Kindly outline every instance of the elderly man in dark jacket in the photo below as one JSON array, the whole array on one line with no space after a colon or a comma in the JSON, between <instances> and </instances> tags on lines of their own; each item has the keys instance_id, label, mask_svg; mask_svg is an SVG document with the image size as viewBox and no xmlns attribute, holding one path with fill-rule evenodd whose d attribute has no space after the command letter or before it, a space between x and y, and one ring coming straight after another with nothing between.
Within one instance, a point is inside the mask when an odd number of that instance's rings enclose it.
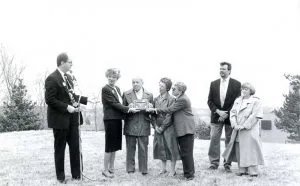
<instances>
[{"instance_id":1,"label":"elderly man in dark jacket","mask_svg":"<svg viewBox=\"0 0 300 186\"><path fill-rule=\"evenodd\" d=\"M135 159L136 143L138 146L138 151L139 171L144 175L148 174L148 169L147 165L148 157L148 149L150 130L150 124L151 120L148 113L143 110L139 111L141 112L133 113L128 113L125 120L124 130L124 134L126 137L126 148L127 152L126 157L126 171L129 173L135 173ZM132 83L133 89L129 90L124 93L124 105L129 106L133 104L135 100L147 100L148 104L153 104L153 95L147 91L143 88L143 81L140 77L132 79Z\"/></svg>"}]
</instances>

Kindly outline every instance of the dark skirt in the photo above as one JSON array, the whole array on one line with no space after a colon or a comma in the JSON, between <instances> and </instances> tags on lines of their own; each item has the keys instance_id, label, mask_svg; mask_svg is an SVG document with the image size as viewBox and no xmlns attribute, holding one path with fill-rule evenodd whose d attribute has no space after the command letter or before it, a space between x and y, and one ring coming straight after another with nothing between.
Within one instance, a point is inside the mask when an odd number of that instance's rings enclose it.
<instances>
[{"instance_id":1,"label":"dark skirt","mask_svg":"<svg viewBox=\"0 0 300 186\"><path fill-rule=\"evenodd\" d=\"M104 120L105 134L105 152L114 152L118 150L121 150L122 146L122 120L118 119L114 119L110 120Z\"/></svg>"}]
</instances>

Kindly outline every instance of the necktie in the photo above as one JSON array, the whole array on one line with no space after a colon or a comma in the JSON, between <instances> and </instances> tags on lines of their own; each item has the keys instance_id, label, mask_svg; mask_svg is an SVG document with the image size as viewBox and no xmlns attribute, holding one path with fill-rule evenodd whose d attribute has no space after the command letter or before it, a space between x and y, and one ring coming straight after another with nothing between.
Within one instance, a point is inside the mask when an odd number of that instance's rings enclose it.
<instances>
[{"instance_id":1,"label":"necktie","mask_svg":"<svg viewBox=\"0 0 300 186\"><path fill-rule=\"evenodd\" d=\"M68 89L71 89L71 85L69 81L66 73L65 72L64 77L65 81L67 85Z\"/></svg>"}]
</instances>

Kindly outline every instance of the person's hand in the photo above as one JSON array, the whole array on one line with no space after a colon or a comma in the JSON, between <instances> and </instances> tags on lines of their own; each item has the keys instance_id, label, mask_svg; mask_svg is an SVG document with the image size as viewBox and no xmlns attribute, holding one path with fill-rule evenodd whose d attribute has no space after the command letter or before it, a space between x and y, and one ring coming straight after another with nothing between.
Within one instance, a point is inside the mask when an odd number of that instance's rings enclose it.
<instances>
[{"instance_id":1,"label":"person's hand","mask_svg":"<svg viewBox=\"0 0 300 186\"><path fill-rule=\"evenodd\" d=\"M76 108L70 105L68 105L67 110L70 114L71 113L78 112L78 108Z\"/></svg>"},{"instance_id":2,"label":"person's hand","mask_svg":"<svg viewBox=\"0 0 300 186\"><path fill-rule=\"evenodd\" d=\"M220 123L224 123L225 119L226 118L220 117L219 116L218 122Z\"/></svg>"},{"instance_id":3,"label":"person's hand","mask_svg":"<svg viewBox=\"0 0 300 186\"><path fill-rule=\"evenodd\" d=\"M156 108L148 108L147 107L146 112L156 112Z\"/></svg>"},{"instance_id":4,"label":"person's hand","mask_svg":"<svg viewBox=\"0 0 300 186\"><path fill-rule=\"evenodd\" d=\"M135 108L129 108L128 113L135 113L140 112L140 110Z\"/></svg>"},{"instance_id":5,"label":"person's hand","mask_svg":"<svg viewBox=\"0 0 300 186\"><path fill-rule=\"evenodd\" d=\"M161 127L155 126L155 131L160 134L162 133L162 131Z\"/></svg>"},{"instance_id":6,"label":"person's hand","mask_svg":"<svg viewBox=\"0 0 300 186\"><path fill-rule=\"evenodd\" d=\"M217 109L216 112L219 116L225 119L229 116L228 113L228 111L224 111Z\"/></svg>"},{"instance_id":7,"label":"person's hand","mask_svg":"<svg viewBox=\"0 0 300 186\"><path fill-rule=\"evenodd\" d=\"M149 103L148 104L148 108L153 108L153 104Z\"/></svg>"},{"instance_id":8,"label":"person's hand","mask_svg":"<svg viewBox=\"0 0 300 186\"><path fill-rule=\"evenodd\" d=\"M236 125L234 129L238 131L242 130L243 128L244 130L244 127L240 125Z\"/></svg>"},{"instance_id":9,"label":"person's hand","mask_svg":"<svg viewBox=\"0 0 300 186\"><path fill-rule=\"evenodd\" d=\"M243 130L246 128L244 126L240 126L239 129L240 130L238 131Z\"/></svg>"},{"instance_id":10,"label":"person's hand","mask_svg":"<svg viewBox=\"0 0 300 186\"><path fill-rule=\"evenodd\" d=\"M134 104L132 103L131 102L128 106L130 107L128 108L134 108Z\"/></svg>"}]
</instances>

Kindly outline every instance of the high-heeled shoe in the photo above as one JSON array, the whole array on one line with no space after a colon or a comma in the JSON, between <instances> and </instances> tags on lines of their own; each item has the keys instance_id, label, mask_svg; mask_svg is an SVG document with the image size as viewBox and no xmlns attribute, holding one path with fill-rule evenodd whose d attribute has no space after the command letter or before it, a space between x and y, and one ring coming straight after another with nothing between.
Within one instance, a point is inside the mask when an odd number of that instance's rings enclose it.
<instances>
[{"instance_id":1,"label":"high-heeled shoe","mask_svg":"<svg viewBox=\"0 0 300 186\"><path fill-rule=\"evenodd\" d=\"M102 175L108 178L113 178L114 176L113 175L108 172L110 171L102 171Z\"/></svg>"},{"instance_id":2,"label":"high-heeled shoe","mask_svg":"<svg viewBox=\"0 0 300 186\"><path fill-rule=\"evenodd\" d=\"M114 172L114 169L110 169L107 171L111 174L114 174L115 170Z\"/></svg>"},{"instance_id":3,"label":"high-heeled shoe","mask_svg":"<svg viewBox=\"0 0 300 186\"><path fill-rule=\"evenodd\" d=\"M166 170L162 170L159 174L161 175L166 173L167 171Z\"/></svg>"},{"instance_id":4,"label":"high-heeled shoe","mask_svg":"<svg viewBox=\"0 0 300 186\"><path fill-rule=\"evenodd\" d=\"M176 175L176 171L172 172L172 171L167 175L170 176L175 176Z\"/></svg>"}]
</instances>

